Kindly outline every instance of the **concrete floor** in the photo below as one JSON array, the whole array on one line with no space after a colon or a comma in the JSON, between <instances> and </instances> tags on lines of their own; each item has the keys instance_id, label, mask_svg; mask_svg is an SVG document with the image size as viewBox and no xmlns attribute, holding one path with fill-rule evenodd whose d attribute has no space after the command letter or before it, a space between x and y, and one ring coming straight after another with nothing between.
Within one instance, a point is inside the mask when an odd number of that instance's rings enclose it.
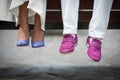
<instances>
[{"instance_id":1,"label":"concrete floor","mask_svg":"<svg viewBox=\"0 0 120 80\"><path fill-rule=\"evenodd\" d=\"M89 59L86 53L87 49L86 44L85 46L87 35L87 30L79 30L78 33L79 41L77 46L76 47L74 52L68 55L61 55L59 52L59 48L62 38L62 31L60 30L46 30L45 36L45 40L46 46L41 48L31 48L31 45L27 47L17 47L16 44L17 30L0 30L0 75L0 80L6 79L7 77L11 79L12 79L15 77L16 77L15 80L19 80L18 79L17 77L21 78L19 79L21 80L25 79L36 80L81 80L79 79L86 80L102 80L120 80L120 54L120 31L119 29L115 30L116 29L113 30L109 29L103 41L102 48L102 60L99 62L95 62ZM32 74L34 74L34 76L32 76L32 78L36 77L36 75L38 75L37 78L35 79L31 79L31 75ZM103 76L103 77L101 76L105 73L108 73ZM48 79L44 78L46 77L50 78ZM44 73L47 73L45 76ZM27 78L25 77L26 75L27 77ZM113 74L110 73L112 72ZM17 76L16 75L20 74Z\"/></svg>"}]
</instances>

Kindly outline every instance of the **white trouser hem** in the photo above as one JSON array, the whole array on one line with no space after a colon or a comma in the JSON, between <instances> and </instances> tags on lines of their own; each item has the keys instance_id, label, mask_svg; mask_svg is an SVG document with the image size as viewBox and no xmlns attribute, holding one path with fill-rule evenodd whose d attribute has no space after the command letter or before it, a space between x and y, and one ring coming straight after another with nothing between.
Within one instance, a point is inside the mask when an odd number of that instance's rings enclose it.
<instances>
[{"instance_id":1,"label":"white trouser hem","mask_svg":"<svg viewBox=\"0 0 120 80\"><path fill-rule=\"evenodd\" d=\"M105 35L105 33L102 34L97 32L91 32L90 31L89 36L97 38L103 39Z\"/></svg>"},{"instance_id":2,"label":"white trouser hem","mask_svg":"<svg viewBox=\"0 0 120 80\"><path fill-rule=\"evenodd\" d=\"M63 36L64 34L77 34L77 29L71 29L72 27L70 28L63 27L66 28L66 29L63 30ZM74 27L73 28L74 28Z\"/></svg>"}]
</instances>

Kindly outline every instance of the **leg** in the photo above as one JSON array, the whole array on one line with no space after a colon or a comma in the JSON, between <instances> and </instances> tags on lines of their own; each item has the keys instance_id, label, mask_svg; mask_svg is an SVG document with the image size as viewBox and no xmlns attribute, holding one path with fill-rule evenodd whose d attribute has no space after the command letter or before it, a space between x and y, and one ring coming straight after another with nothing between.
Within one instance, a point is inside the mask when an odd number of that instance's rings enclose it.
<instances>
[{"instance_id":1,"label":"leg","mask_svg":"<svg viewBox=\"0 0 120 80\"><path fill-rule=\"evenodd\" d=\"M89 25L89 37L87 39L88 46L88 50L87 53L90 58L96 61L100 61L101 57L101 44L102 46L101 38L102 40L104 36L107 29L109 20L110 12L112 5L113 0L94 0L94 6L92 18Z\"/></svg>"},{"instance_id":2,"label":"leg","mask_svg":"<svg viewBox=\"0 0 120 80\"><path fill-rule=\"evenodd\" d=\"M89 36L93 37L102 38L103 38L106 32L108 25L110 14L110 12L112 5L113 0L94 0L94 4L93 13L89 26Z\"/></svg>"},{"instance_id":3,"label":"leg","mask_svg":"<svg viewBox=\"0 0 120 80\"><path fill-rule=\"evenodd\" d=\"M33 48L40 47L44 46L44 32L41 28L41 21L40 17L36 12L35 19L34 26L32 40L32 46Z\"/></svg>"},{"instance_id":4,"label":"leg","mask_svg":"<svg viewBox=\"0 0 120 80\"><path fill-rule=\"evenodd\" d=\"M78 20L78 16L79 4L79 0L61 0L62 11L63 25L64 26L63 29L64 27L63 34L77 34Z\"/></svg>"},{"instance_id":5,"label":"leg","mask_svg":"<svg viewBox=\"0 0 120 80\"><path fill-rule=\"evenodd\" d=\"M27 8L28 2L25 2L23 5L19 6L19 21L20 23L18 35L18 41L17 45L20 46L28 45L29 35L28 22L28 18L27 20L28 16L28 9ZM24 42L25 40L27 43L25 45ZM23 44L21 43L23 42ZM21 41L22 39L22 42ZM19 43L19 41L20 41L20 42ZM24 41L23 41L23 40L24 40Z\"/></svg>"},{"instance_id":6,"label":"leg","mask_svg":"<svg viewBox=\"0 0 120 80\"><path fill-rule=\"evenodd\" d=\"M77 38L77 34L76 36L77 32L77 28L78 24L77 25L78 21L78 16L79 4L79 0L61 0L62 11L63 25L64 26L63 29L64 27L63 34L64 35L63 38L60 48L60 52L62 53L66 53L74 51L75 44L77 43L78 39Z\"/></svg>"},{"instance_id":7,"label":"leg","mask_svg":"<svg viewBox=\"0 0 120 80\"><path fill-rule=\"evenodd\" d=\"M46 2L48 1L44 0L30 0L29 3L28 7L27 8L32 11L34 11L35 15L34 26L33 30L32 41L31 40L32 44L31 42L33 48L43 47L45 45L44 40L44 36L45 26L45 22L46 8Z\"/></svg>"}]
</instances>

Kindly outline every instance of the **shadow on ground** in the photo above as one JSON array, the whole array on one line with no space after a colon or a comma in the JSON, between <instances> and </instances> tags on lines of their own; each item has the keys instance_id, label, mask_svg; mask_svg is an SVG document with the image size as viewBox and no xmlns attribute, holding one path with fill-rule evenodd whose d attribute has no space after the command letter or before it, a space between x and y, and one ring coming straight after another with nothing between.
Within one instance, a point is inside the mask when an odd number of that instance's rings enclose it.
<instances>
[{"instance_id":1,"label":"shadow on ground","mask_svg":"<svg viewBox=\"0 0 120 80\"><path fill-rule=\"evenodd\" d=\"M120 68L118 67L65 67L55 68L39 67L40 68L36 67L32 68L34 67L23 66L25 67L14 67L0 68L0 80L120 80Z\"/></svg>"}]
</instances>

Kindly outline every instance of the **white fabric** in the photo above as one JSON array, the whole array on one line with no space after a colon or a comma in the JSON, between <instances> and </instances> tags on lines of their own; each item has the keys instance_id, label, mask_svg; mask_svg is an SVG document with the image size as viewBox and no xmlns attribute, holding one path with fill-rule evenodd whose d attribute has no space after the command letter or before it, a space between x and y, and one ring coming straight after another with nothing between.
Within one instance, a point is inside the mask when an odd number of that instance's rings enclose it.
<instances>
[{"instance_id":1,"label":"white fabric","mask_svg":"<svg viewBox=\"0 0 120 80\"><path fill-rule=\"evenodd\" d=\"M10 14L9 9L11 1L12 0L0 0L0 21L13 21L13 16Z\"/></svg>"},{"instance_id":2,"label":"white fabric","mask_svg":"<svg viewBox=\"0 0 120 80\"><path fill-rule=\"evenodd\" d=\"M94 5L92 17L89 25L89 36L94 37L100 38L104 38L104 36L107 30L109 20L111 7L112 7L113 0L94 0Z\"/></svg>"},{"instance_id":3,"label":"white fabric","mask_svg":"<svg viewBox=\"0 0 120 80\"><path fill-rule=\"evenodd\" d=\"M94 37L103 38L107 30L109 20L110 12L113 1L114 0L94 0L94 5L92 17L89 25L89 36ZM78 16L79 0L61 0L62 11L63 25L64 27L63 34L77 34L77 28ZM42 26L42 27L44 31L45 16L46 12L43 10L46 10L46 0L40 0L39 2L37 1L39 0L30 0L29 6L28 7L32 13L30 11L29 16L30 16L34 15L35 12L39 13L40 17L41 15L43 25ZM9 10L8 10L10 6L11 0L0 0L0 20L9 21L13 21L13 17L9 12ZM12 13L17 17L18 13L18 8L17 8L20 4L25 2L27 0L13 0L13 2L10 9L11 9ZM36 7L39 4L39 5L36 9ZM38 4L36 4L37 2L38 2ZM14 13L15 10L15 15ZM35 11L32 11L33 10Z\"/></svg>"},{"instance_id":4,"label":"white fabric","mask_svg":"<svg viewBox=\"0 0 120 80\"><path fill-rule=\"evenodd\" d=\"M12 0L10 8L10 11L14 16L15 14L16 20L17 23L18 21L19 7L19 6L23 4L24 2L29 1L27 8L29 9L28 15L30 16L28 17L32 17L31 20L32 18L32 23L34 23L34 18L33 20L35 13L38 13L40 15L41 21L41 29L44 30L45 30L45 26L44 28L45 24L46 10L46 0Z\"/></svg>"},{"instance_id":5,"label":"white fabric","mask_svg":"<svg viewBox=\"0 0 120 80\"><path fill-rule=\"evenodd\" d=\"M94 0L94 4L93 13L89 26L89 36L93 37L102 38L103 38L107 30L109 20L110 12L112 6L113 0ZM62 11L63 25L64 31L63 29L63 34L77 34L78 15L79 1L80 0L61 0Z\"/></svg>"},{"instance_id":6,"label":"white fabric","mask_svg":"<svg viewBox=\"0 0 120 80\"><path fill-rule=\"evenodd\" d=\"M79 0L61 0L62 13L63 25L63 29L64 27L63 32L63 34L77 34L78 20L78 16L79 4Z\"/></svg>"}]
</instances>

